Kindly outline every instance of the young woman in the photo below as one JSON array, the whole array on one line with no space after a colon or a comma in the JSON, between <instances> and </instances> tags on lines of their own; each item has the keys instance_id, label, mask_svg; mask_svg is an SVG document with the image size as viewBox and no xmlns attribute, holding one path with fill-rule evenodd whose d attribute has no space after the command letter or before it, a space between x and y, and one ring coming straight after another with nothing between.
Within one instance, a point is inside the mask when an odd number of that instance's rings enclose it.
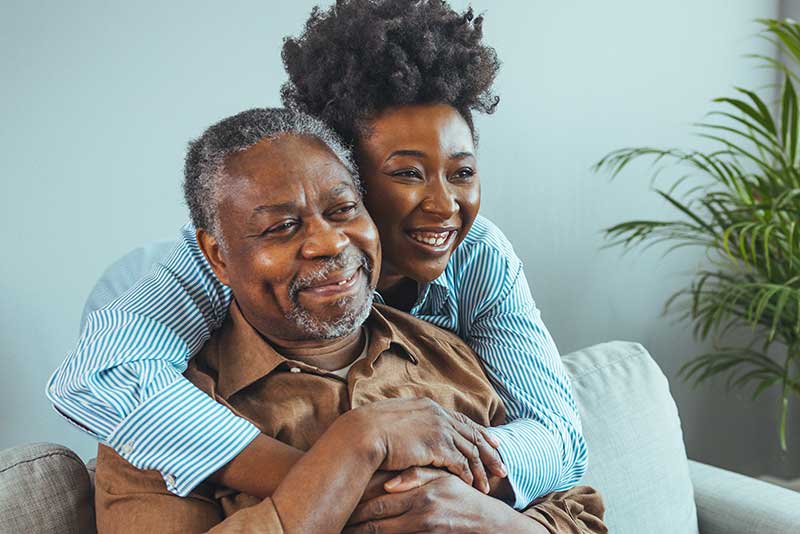
<instances>
[{"instance_id":1,"label":"young woman","mask_svg":"<svg viewBox=\"0 0 800 534\"><path fill-rule=\"evenodd\" d=\"M341 1L324 12L315 8L301 37L285 41L283 57L290 81L281 89L285 104L324 119L353 145L366 191L365 203L380 232L384 264L378 288L383 301L456 333L473 347L506 407L510 422L489 432L497 439L517 509L548 492L573 486L581 477L586 467L586 450L571 387L556 348L533 301L520 261L502 233L488 220L479 216L480 191L472 111L492 113L498 101L490 89L499 65L494 50L482 43L482 17L473 18L471 9L460 15L440 0ZM211 474L226 485L257 495L268 495L302 454L259 434L258 430L197 390L181 375L190 359L225 318L231 292L215 278L198 248L193 228L186 226L175 251L150 274L113 303L91 314L78 346L52 377L47 393L58 409L103 440L136 467L160 470L170 490L182 496ZM292 233L300 221L277 220L264 230L264 238L278 238Z\"/></svg>"}]
</instances>

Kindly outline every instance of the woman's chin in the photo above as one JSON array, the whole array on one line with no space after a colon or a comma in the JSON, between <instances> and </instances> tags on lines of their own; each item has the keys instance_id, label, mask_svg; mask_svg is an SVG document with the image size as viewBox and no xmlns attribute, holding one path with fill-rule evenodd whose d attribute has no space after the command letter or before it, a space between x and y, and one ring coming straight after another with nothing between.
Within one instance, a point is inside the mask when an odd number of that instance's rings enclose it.
<instances>
[{"instance_id":1,"label":"woman's chin","mask_svg":"<svg viewBox=\"0 0 800 534\"><path fill-rule=\"evenodd\" d=\"M422 284L430 283L439 277L445 270L449 256L449 254L447 257L435 262L429 260L423 263L425 264L417 263L404 270L406 276Z\"/></svg>"}]
</instances>

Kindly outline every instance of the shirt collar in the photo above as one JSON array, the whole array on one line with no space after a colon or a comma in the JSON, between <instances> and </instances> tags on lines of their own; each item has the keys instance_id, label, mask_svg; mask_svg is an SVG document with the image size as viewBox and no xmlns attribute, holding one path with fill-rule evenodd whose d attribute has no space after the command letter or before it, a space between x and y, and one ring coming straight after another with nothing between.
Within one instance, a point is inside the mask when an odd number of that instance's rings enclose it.
<instances>
[{"instance_id":1,"label":"shirt collar","mask_svg":"<svg viewBox=\"0 0 800 534\"><path fill-rule=\"evenodd\" d=\"M208 351L205 358L207 365L217 372L217 391L226 400L236 393L275 371L289 362L295 367L322 374L327 372L302 362L285 358L272 347L245 318L234 299L231 304L228 315L222 327L214 334L203 352ZM394 346L397 354L409 359L412 363L417 364L419 360L414 345L409 338L386 319L379 309L383 305L374 305L364 325L369 333L366 359L371 366L385 351Z\"/></svg>"},{"instance_id":2,"label":"shirt collar","mask_svg":"<svg viewBox=\"0 0 800 534\"><path fill-rule=\"evenodd\" d=\"M446 269L441 275L429 283L421 284L418 291L418 295L416 303L411 312L425 311L424 313L433 315L438 314L450 295L450 274Z\"/></svg>"}]
</instances>

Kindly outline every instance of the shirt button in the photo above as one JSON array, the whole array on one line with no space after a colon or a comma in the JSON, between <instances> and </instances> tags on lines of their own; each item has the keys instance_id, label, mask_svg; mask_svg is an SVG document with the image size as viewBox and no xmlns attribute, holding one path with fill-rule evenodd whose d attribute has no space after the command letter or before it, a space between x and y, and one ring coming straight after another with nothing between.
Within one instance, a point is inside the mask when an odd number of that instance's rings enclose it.
<instances>
[{"instance_id":1,"label":"shirt button","mask_svg":"<svg viewBox=\"0 0 800 534\"><path fill-rule=\"evenodd\" d=\"M133 442L129 442L125 444L122 446L121 451L124 455L130 455L133 451L134 449Z\"/></svg>"},{"instance_id":2,"label":"shirt button","mask_svg":"<svg viewBox=\"0 0 800 534\"><path fill-rule=\"evenodd\" d=\"M300 373L301 371L301 369L297 367L291 367L290 370L290 372L295 373Z\"/></svg>"},{"instance_id":3,"label":"shirt button","mask_svg":"<svg viewBox=\"0 0 800 534\"><path fill-rule=\"evenodd\" d=\"M164 479L167 485L171 487L174 487L176 483L174 476L170 475L165 475Z\"/></svg>"}]
</instances>

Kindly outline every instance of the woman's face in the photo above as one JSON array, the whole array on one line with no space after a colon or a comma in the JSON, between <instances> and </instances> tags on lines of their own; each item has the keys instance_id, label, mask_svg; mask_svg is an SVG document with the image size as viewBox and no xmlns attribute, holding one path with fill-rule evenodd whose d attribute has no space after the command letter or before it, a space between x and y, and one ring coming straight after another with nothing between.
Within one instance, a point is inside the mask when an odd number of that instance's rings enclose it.
<instances>
[{"instance_id":1,"label":"woman's face","mask_svg":"<svg viewBox=\"0 0 800 534\"><path fill-rule=\"evenodd\" d=\"M421 282L430 282L442 273L452 253L468 232L478 212L480 204L480 185L473 136L468 124L457 110L445 103L395 107L384 111L368 123L365 135L358 143L358 163L367 192L366 205L379 230L383 252L383 264L379 289L387 289L406 277Z\"/></svg>"}]
</instances>

